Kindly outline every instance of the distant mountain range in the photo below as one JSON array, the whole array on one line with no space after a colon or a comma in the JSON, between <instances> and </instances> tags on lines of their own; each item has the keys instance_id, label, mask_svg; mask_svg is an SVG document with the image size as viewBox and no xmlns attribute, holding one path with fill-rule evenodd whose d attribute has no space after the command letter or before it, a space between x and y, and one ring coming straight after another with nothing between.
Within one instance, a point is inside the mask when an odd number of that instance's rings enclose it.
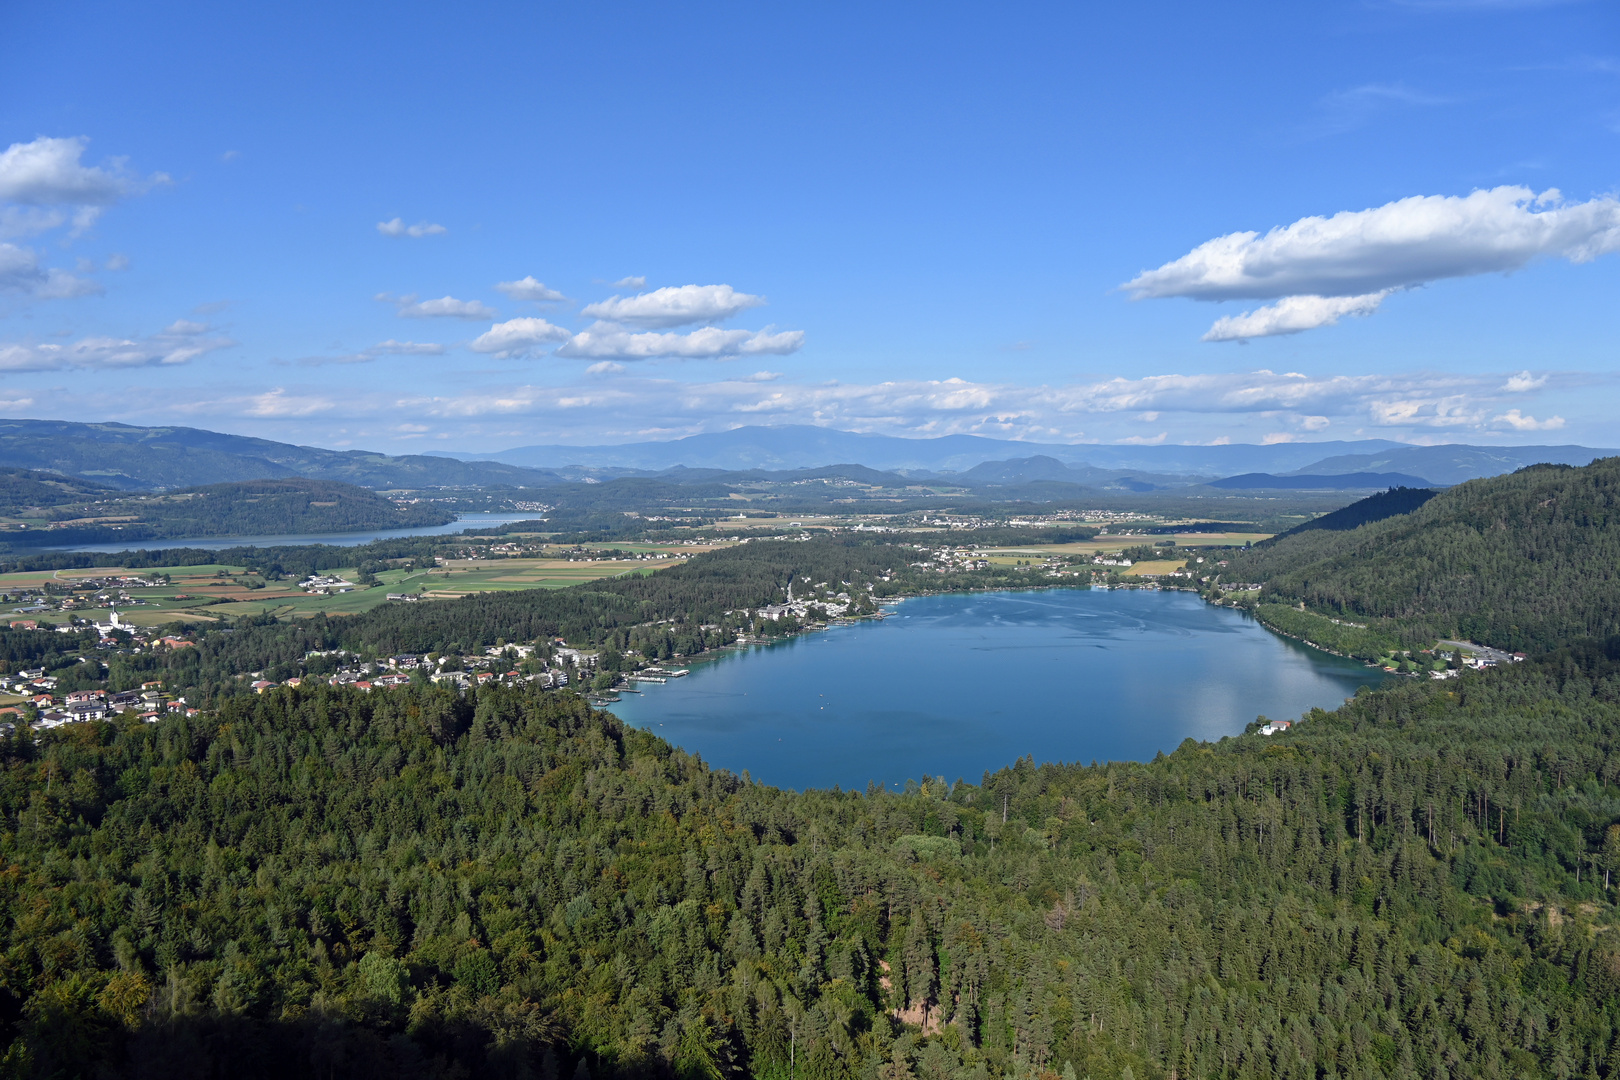
<instances>
[{"instance_id":1,"label":"distant mountain range","mask_svg":"<svg viewBox=\"0 0 1620 1080\"><path fill-rule=\"evenodd\" d=\"M438 487L525 486L563 482L571 477L489 461L464 461L434 456L393 456L367 451L337 451L184 427L141 427L112 423L82 423L18 419L0 421L0 466L55 472L96 481L123 490L173 489L225 482L295 477L338 481L374 489Z\"/></svg>"},{"instance_id":2,"label":"distant mountain range","mask_svg":"<svg viewBox=\"0 0 1620 1080\"><path fill-rule=\"evenodd\" d=\"M852 433L808 426L748 427L668 441L592 447L527 446L491 455L457 454L391 455L361 450L338 451L191 428L16 419L0 421L0 466L53 472L127 490L173 489L225 482L293 477L338 481L375 489L457 487L539 487L627 476L658 476L680 483L756 477L832 469L861 482L891 487L920 481L983 488L1027 489L1029 485L1065 484L1080 487L1142 492L1212 482L1225 488L1334 489L1450 485L1539 463L1582 465L1620 451L1569 446L1482 447L1465 445L1417 447L1380 440L1221 446L1146 446L1041 444L963 435L918 439Z\"/></svg>"},{"instance_id":3,"label":"distant mountain range","mask_svg":"<svg viewBox=\"0 0 1620 1080\"><path fill-rule=\"evenodd\" d=\"M567 465L659 471L678 465L694 468L791 470L854 462L879 470L964 472L986 462L1042 456L1105 470L1130 470L1171 475L1219 476L1248 471L1289 472L1333 455L1377 453L1399 449L1405 445L1383 440L1343 441L1304 444L1197 446L1138 446L1034 443L967 435L913 438L853 433L803 425L743 427L724 432L700 434L670 441L604 446L534 445L488 454L447 454L463 461L495 461L526 467L555 468Z\"/></svg>"},{"instance_id":4,"label":"distant mountain range","mask_svg":"<svg viewBox=\"0 0 1620 1080\"><path fill-rule=\"evenodd\" d=\"M1112 473L1156 474L1163 481L1252 473L1333 475L1353 473L1397 473L1447 485L1540 463L1584 465L1597 458L1620 454L1620 450L1564 446L1481 447L1464 445L1420 447L1383 440L1206 446L1047 444L958 435L919 439L853 433L802 425L747 427L667 441L604 446L532 445L494 453L448 455L464 461L495 461L518 466L553 469L570 466L660 471L676 466L698 469L744 470L748 469L793 470L855 461L872 469L935 473L966 473L986 463L1025 460L1038 457Z\"/></svg>"}]
</instances>

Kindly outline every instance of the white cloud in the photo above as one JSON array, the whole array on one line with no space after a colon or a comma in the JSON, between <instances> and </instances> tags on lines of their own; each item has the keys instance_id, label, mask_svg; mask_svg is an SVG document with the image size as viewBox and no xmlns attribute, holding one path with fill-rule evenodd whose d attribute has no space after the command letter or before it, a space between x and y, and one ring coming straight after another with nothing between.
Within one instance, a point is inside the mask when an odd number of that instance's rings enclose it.
<instances>
[{"instance_id":1,"label":"white cloud","mask_svg":"<svg viewBox=\"0 0 1620 1080\"><path fill-rule=\"evenodd\" d=\"M409 356L433 356L445 354L446 348L443 344L405 341L390 339L357 352L343 355L308 357L297 362L304 366L317 366L367 363L384 356L396 355Z\"/></svg>"},{"instance_id":2,"label":"white cloud","mask_svg":"<svg viewBox=\"0 0 1620 1080\"><path fill-rule=\"evenodd\" d=\"M570 332L541 318L521 317L497 324L474 340L468 347L478 352L492 354L500 358L513 358L531 355L544 345L568 341Z\"/></svg>"},{"instance_id":3,"label":"white cloud","mask_svg":"<svg viewBox=\"0 0 1620 1080\"><path fill-rule=\"evenodd\" d=\"M1161 445L1165 443L1168 437L1168 432L1161 432L1154 436L1130 436L1114 440L1118 443L1129 445Z\"/></svg>"},{"instance_id":4,"label":"white cloud","mask_svg":"<svg viewBox=\"0 0 1620 1080\"><path fill-rule=\"evenodd\" d=\"M645 276L638 275L636 276L626 276L613 283L613 288L630 289L640 289L645 287L647 280Z\"/></svg>"},{"instance_id":5,"label":"white cloud","mask_svg":"<svg viewBox=\"0 0 1620 1080\"><path fill-rule=\"evenodd\" d=\"M541 302L558 302L566 299L562 293L547 286L530 275L519 280L497 283L495 288L513 300Z\"/></svg>"},{"instance_id":6,"label":"white cloud","mask_svg":"<svg viewBox=\"0 0 1620 1080\"><path fill-rule=\"evenodd\" d=\"M585 369L588 374L606 374L622 372L628 369L625 365L617 362L604 360L590 365Z\"/></svg>"},{"instance_id":7,"label":"white cloud","mask_svg":"<svg viewBox=\"0 0 1620 1080\"><path fill-rule=\"evenodd\" d=\"M738 292L728 285L694 285L667 287L630 297L615 296L586 306L582 314L606 321L653 329L668 328L696 323L721 321L742 311L767 303L763 297Z\"/></svg>"},{"instance_id":8,"label":"white cloud","mask_svg":"<svg viewBox=\"0 0 1620 1080\"><path fill-rule=\"evenodd\" d=\"M261 394L238 400L237 404L246 415L267 418L297 418L329 411L336 407L336 402L329 398L315 395L288 395L283 388L278 387Z\"/></svg>"},{"instance_id":9,"label":"white cloud","mask_svg":"<svg viewBox=\"0 0 1620 1080\"><path fill-rule=\"evenodd\" d=\"M123 339L107 337L88 337L67 345L52 343L0 343L0 371L20 372L77 369L109 369L184 364L209 352L234 345L230 339L211 334L212 328L204 324L180 320L157 333L142 339Z\"/></svg>"},{"instance_id":10,"label":"white cloud","mask_svg":"<svg viewBox=\"0 0 1620 1080\"><path fill-rule=\"evenodd\" d=\"M105 264L105 268L110 271L118 272L128 270L131 266L131 259L126 255L118 253L114 253L107 258Z\"/></svg>"},{"instance_id":11,"label":"white cloud","mask_svg":"<svg viewBox=\"0 0 1620 1080\"><path fill-rule=\"evenodd\" d=\"M1493 418L1495 422L1517 431L1531 431L1554 430L1564 427L1565 421L1563 417L1555 415L1545 420L1538 421L1534 417L1522 414L1520 410L1516 408L1508 410L1503 414Z\"/></svg>"},{"instance_id":12,"label":"white cloud","mask_svg":"<svg viewBox=\"0 0 1620 1080\"><path fill-rule=\"evenodd\" d=\"M16 291L47 299L60 299L94 294L102 291L102 287L94 281L76 276L64 270L42 267L35 250L0 241L0 290Z\"/></svg>"},{"instance_id":13,"label":"white cloud","mask_svg":"<svg viewBox=\"0 0 1620 1080\"><path fill-rule=\"evenodd\" d=\"M1290 332L1328 324L1345 314L1365 314L1389 291L1448 278L1517 270L1540 258L1562 257L1578 264L1620 250L1620 200L1611 194L1576 203L1566 202L1555 188L1538 194L1523 186L1504 186L1460 196L1415 196L1365 210L1309 217L1264 233L1242 231L1211 239L1178 259L1140 274L1122 286L1137 298L1183 297L1213 301L1241 299L1313 301L1296 305L1291 324L1279 314L1283 305L1253 313L1265 325L1286 326L1268 333ZM1223 331L1223 318L1204 340L1230 340L1262 334ZM1324 299L1359 300L1359 308L1334 311Z\"/></svg>"},{"instance_id":14,"label":"white cloud","mask_svg":"<svg viewBox=\"0 0 1620 1080\"><path fill-rule=\"evenodd\" d=\"M1372 294L1352 297L1327 297L1311 295L1285 297L1276 303L1234 316L1222 316L1201 339L1207 342L1228 341L1244 341L1258 337L1291 334L1334 324L1343 316L1364 316L1372 314L1391 290L1386 290Z\"/></svg>"},{"instance_id":15,"label":"white cloud","mask_svg":"<svg viewBox=\"0 0 1620 1080\"><path fill-rule=\"evenodd\" d=\"M424 221L411 225L406 225L401 218L397 217L391 220L377 223L376 228L383 236L419 238L447 233L447 228L441 225Z\"/></svg>"},{"instance_id":16,"label":"white cloud","mask_svg":"<svg viewBox=\"0 0 1620 1080\"><path fill-rule=\"evenodd\" d=\"M460 300L448 295L437 299L415 302L415 295L399 298L398 316L411 318L448 317L476 320L485 320L497 317L498 312L477 300ZM393 299L384 297L378 299Z\"/></svg>"},{"instance_id":17,"label":"white cloud","mask_svg":"<svg viewBox=\"0 0 1620 1080\"><path fill-rule=\"evenodd\" d=\"M1451 104L1452 99L1417 91L1403 85L1374 83L1357 86L1329 94L1320 103L1320 116L1306 128L1306 134L1320 137L1346 132L1362 125L1383 110L1401 107L1430 107Z\"/></svg>"},{"instance_id":18,"label":"white cloud","mask_svg":"<svg viewBox=\"0 0 1620 1080\"><path fill-rule=\"evenodd\" d=\"M69 213L60 208L27 207L10 205L0 205L0 237L26 237L58 228L69 220Z\"/></svg>"},{"instance_id":19,"label":"white cloud","mask_svg":"<svg viewBox=\"0 0 1620 1080\"><path fill-rule=\"evenodd\" d=\"M557 356L638 360L666 357L690 359L759 355L788 355L802 347L805 334L801 331L772 331L722 330L709 326L683 334L649 332L635 333L600 325L576 334L557 352Z\"/></svg>"},{"instance_id":20,"label":"white cloud","mask_svg":"<svg viewBox=\"0 0 1620 1080\"><path fill-rule=\"evenodd\" d=\"M30 206L59 206L102 207L110 205L131 194L168 182L168 177L160 173L143 179L128 173L123 159L114 159L107 168L82 165L81 159L89 141L86 136L63 138L40 137L28 143L14 143L0 154L0 200Z\"/></svg>"},{"instance_id":21,"label":"white cloud","mask_svg":"<svg viewBox=\"0 0 1620 1080\"><path fill-rule=\"evenodd\" d=\"M1517 393L1538 389L1545 385L1547 381L1547 376L1533 377L1531 372L1526 370L1508 378L1501 388L1505 391Z\"/></svg>"},{"instance_id":22,"label":"white cloud","mask_svg":"<svg viewBox=\"0 0 1620 1080\"><path fill-rule=\"evenodd\" d=\"M442 355L445 351L445 346L437 343L422 343L390 339L372 346L367 352L378 355Z\"/></svg>"},{"instance_id":23,"label":"white cloud","mask_svg":"<svg viewBox=\"0 0 1620 1080\"><path fill-rule=\"evenodd\" d=\"M1179 259L1139 275L1122 286L1139 297L1188 297L1207 300L1266 299L1300 295L1353 297L1440 279L1517 269L1542 256L1561 256L1580 263L1620 249L1620 200L1608 195L1582 203L1565 204L1556 188L1537 195L1523 186L1504 186L1463 196L1414 196L1368 210L1340 212L1329 218L1309 217L1267 233L1241 232L1212 239Z\"/></svg>"},{"instance_id":24,"label":"white cloud","mask_svg":"<svg viewBox=\"0 0 1620 1080\"><path fill-rule=\"evenodd\" d=\"M81 160L89 140L83 137L63 138L41 137L27 143L14 143L0 154L0 237L21 237L46 232L71 223L70 238L88 230L107 206L169 180L162 173L143 178L128 171L122 159L115 159L105 167L85 166ZM0 241L0 290L19 291L38 298L68 298L102 292L101 285L58 268L42 267L37 251ZM109 268L119 268L115 260L128 261L121 255L108 260ZM81 258L80 272L94 267Z\"/></svg>"}]
</instances>

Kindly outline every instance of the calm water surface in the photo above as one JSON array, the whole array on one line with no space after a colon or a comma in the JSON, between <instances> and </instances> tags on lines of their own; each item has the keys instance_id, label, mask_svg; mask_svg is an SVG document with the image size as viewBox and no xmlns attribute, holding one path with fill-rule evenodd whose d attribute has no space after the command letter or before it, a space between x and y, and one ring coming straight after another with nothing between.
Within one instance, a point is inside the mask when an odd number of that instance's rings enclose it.
<instances>
[{"instance_id":1,"label":"calm water surface","mask_svg":"<svg viewBox=\"0 0 1620 1080\"><path fill-rule=\"evenodd\" d=\"M611 711L722 767L780 787L864 787L870 779L891 785L929 775L973 780L1028 753L1038 761L1146 760L1191 738L1210 741L1241 732L1258 714L1289 720L1314 707L1334 708L1363 684L1377 686L1388 675L1281 638L1238 611L1210 606L1189 592L1057 590L940 596L906 600L888 618L734 652L692 667L691 675L627 695Z\"/></svg>"},{"instance_id":2,"label":"calm water surface","mask_svg":"<svg viewBox=\"0 0 1620 1080\"><path fill-rule=\"evenodd\" d=\"M535 520L539 515L532 513L520 514L464 513L455 521L443 525L401 529L319 534L289 534L225 537L219 536L149 540L117 543L42 547L37 550L64 550L113 553L134 549L194 548L204 550L218 550L246 546L286 546L316 544L340 546L357 546L379 540L415 536L454 534L470 529L490 528L514 522Z\"/></svg>"}]
</instances>

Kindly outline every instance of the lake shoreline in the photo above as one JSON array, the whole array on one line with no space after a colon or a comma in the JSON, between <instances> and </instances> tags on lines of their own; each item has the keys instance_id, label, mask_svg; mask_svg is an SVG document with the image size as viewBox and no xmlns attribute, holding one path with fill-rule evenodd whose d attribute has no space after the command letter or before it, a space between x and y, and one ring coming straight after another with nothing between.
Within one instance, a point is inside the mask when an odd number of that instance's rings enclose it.
<instances>
[{"instance_id":1,"label":"lake shoreline","mask_svg":"<svg viewBox=\"0 0 1620 1080\"><path fill-rule=\"evenodd\" d=\"M719 649L680 661L692 674L599 703L631 726L652 732L716 765L782 788L856 787L874 778L899 783L925 765L928 775L974 776L1027 755L1041 762L1145 761L1190 739L1211 743L1242 734L1258 715L1294 717L1338 706L1362 684L1380 684L1358 665L1277 634L1241 613L1176 596L1173 589L1081 589L1057 585L885 598L888 618L846 621L847 634L796 633Z\"/></svg>"}]
</instances>

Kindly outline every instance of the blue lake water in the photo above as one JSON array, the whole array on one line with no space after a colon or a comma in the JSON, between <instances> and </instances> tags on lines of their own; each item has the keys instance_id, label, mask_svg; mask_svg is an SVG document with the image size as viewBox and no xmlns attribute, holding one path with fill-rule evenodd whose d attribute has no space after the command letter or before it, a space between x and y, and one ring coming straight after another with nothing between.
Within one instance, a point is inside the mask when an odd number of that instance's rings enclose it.
<instances>
[{"instance_id":1,"label":"blue lake water","mask_svg":"<svg viewBox=\"0 0 1620 1080\"><path fill-rule=\"evenodd\" d=\"M284 546L318 544L341 546L356 546L379 540L415 536L454 534L471 529L491 528L515 522L535 520L539 515L531 512L517 514L463 513L456 521L442 525L390 530L373 530L339 533L293 534L222 537L218 536L151 540L97 544L42 547L36 550L63 550L112 553L144 548L150 550L178 548L217 550L247 546Z\"/></svg>"},{"instance_id":2,"label":"blue lake water","mask_svg":"<svg viewBox=\"0 0 1620 1080\"><path fill-rule=\"evenodd\" d=\"M1334 708L1363 684L1376 687L1390 675L1277 636L1238 610L1210 606L1189 592L1055 589L913 598L894 606L891 617L731 652L692 666L690 675L624 697L610 709L627 723L650 730L717 766L781 787L864 787L871 779L892 786L927 775L974 781L1026 754L1043 761L1146 760L1189 739L1212 740L1239 733L1258 715L1291 720L1313 707Z\"/></svg>"}]
</instances>

